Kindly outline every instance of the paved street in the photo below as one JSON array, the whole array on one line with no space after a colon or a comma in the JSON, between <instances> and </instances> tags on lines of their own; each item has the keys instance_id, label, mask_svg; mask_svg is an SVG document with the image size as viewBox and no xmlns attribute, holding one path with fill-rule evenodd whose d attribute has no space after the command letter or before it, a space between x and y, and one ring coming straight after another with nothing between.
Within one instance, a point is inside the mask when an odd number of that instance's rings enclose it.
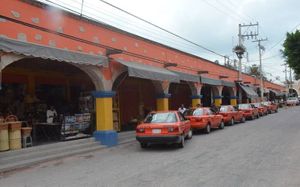
<instances>
[{"instance_id":1,"label":"paved street","mask_svg":"<svg viewBox=\"0 0 300 187\"><path fill-rule=\"evenodd\" d=\"M300 186L300 107L294 107L287 109L282 109L279 113L266 116L257 120L215 131L208 135L203 134L195 135L191 141L187 142L185 149L179 149L172 147L156 146L142 151L137 142L95 152L46 163L30 168L6 174L0 178L0 186L6 187L11 186L27 186L31 187L54 186L231 186L273 186Z\"/></svg>"}]
</instances>

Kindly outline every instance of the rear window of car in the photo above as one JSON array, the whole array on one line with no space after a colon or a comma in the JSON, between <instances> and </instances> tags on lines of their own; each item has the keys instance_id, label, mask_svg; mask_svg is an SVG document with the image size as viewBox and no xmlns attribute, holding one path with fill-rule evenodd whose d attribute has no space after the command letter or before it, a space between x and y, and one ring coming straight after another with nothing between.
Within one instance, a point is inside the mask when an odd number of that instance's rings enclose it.
<instances>
[{"instance_id":1,"label":"rear window of car","mask_svg":"<svg viewBox=\"0 0 300 187\"><path fill-rule=\"evenodd\" d=\"M167 112L169 113L150 113L146 118L144 121L144 123L172 123L177 122L176 114L171 112Z\"/></svg>"},{"instance_id":2,"label":"rear window of car","mask_svg":"<svg viewBox=\"0 0 300 187\"><path fill-rule=\"evenodd\" d=\"M193 116L200 116L204 115L204 110L200 108L196 109L193 111Z\"/></svg>"},{"instance_id":3,"label":"rear window of car","mask_svg":"<svg viewBox=\"0 0 300 187\"><path fill-rule=\"evenodd\" d=\"M250 104L242 104L238 105L238 108L241 109L247 109L252 108L248 105Z\"/></svg>"},{"instance_id":4,"label":"rear window of car","mask_svg":"<svg viewBox=\"0 0 300 187\"><path fill-rule=\"evenodd\" d=\"M253 105L256 107L260 107L261 106L260 103L254 103Z\"/></svg>"},{"instance_id":5,"label":"rear window of car","mask_svg":"<svg viewBox=\"0 0 300 187\"><path fill-rule=\"evenodd\" d=\"M228 107L226 106L221 106L220 111L221 112L227 112L228 111Z\"/></svg>"}]
</instances>

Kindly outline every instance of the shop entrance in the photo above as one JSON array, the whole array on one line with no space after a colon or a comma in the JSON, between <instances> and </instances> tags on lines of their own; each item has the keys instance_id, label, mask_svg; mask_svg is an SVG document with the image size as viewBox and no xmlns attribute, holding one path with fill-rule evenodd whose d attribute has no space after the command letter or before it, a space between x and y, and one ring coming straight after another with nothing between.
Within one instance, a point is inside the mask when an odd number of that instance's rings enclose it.
<instances>
[{"instance_id":1,"label":"shop entrance","mask_svg":"<svg viewBox=\"0 0 300 187\"><path fill-rule=\"evenodd\" d=\"M29 126L33 128L32 134L35 145L46 142L64 139L79 138L89 136L94 130L95 124L92 120L94 109L94 102L91 93L95 88L93 83L87 74L73 65L67 63L37 58L27 58L15 62L7 66L2 72L2 88L0 91L0 111L2 116L15 115L21 121L23 121L23 125Z\"/></svg>"},{"instance_id":2,"label":"shop entrance","mask_svg":"<svg viewBox=\"0 0 300 187\"><path fill-rule=\"evenodd\" d=\"M233 96L233 91L231 87L224 86L222 90L222 97L223 95L222 101L222 105L230 105L230 97Z\"/></svg>"},{"instance_id":3,"label":"shop entrance","mask_svg":"<svg viewBox=\"0 0 300 187\"><path fill-rule=\"evenodd\" d=\"M116 91L116 95L113 99L113 113L114 129L117 131L125 131L134 130L139 122L145 118L148 113L156 109L155 88L151 80L129 77L128 76L127 71L118 77L114 83L113 90Z\"/></svg>"},{"instance_id":4,"label":"shop entrance","mask_svg":"<svg viewBox=\"0 0 300 187\"><path fill-rule=\"evenodd\" d=\"M203 108L204 107L210 107L214 101L214 99L213 101L214 96L218 96L218 91L216 87L209 85L204 85L201 90L202 100L201 100Z\"/></svg>"},{"instance_id":5,"label":"shop entrance","mask_svg":"<svg viewBox=\"0 0 300 187\"><path fill-rule=\"evenodd\" d=\"M191 100L191 94L192 96L191 90L189 86L186 82L182 82L184 83L171 83L170 85L169 92L171 95L170 102L169 100L171 110L178 110L178 109L182 104L186 107L184 108L190 108L192 103Z\"/></svg>"}]
</instances>

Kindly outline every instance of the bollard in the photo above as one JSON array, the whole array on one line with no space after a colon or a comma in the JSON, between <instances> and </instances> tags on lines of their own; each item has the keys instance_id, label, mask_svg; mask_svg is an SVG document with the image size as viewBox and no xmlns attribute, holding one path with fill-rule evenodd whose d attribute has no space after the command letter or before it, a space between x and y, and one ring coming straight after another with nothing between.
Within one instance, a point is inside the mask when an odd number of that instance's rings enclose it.
<instances>
[{"instance_id":1,"label":"bollard","mask_svg":"<svg viewBox=\"0 0 300 187\"><path fill-rule=\"evenodd\" d=\"M9 150L9 142L8 129L8 125L4 123L4 120L1 116L0 118L0 151L5 151Z\"/></svg>"}]
</instances>

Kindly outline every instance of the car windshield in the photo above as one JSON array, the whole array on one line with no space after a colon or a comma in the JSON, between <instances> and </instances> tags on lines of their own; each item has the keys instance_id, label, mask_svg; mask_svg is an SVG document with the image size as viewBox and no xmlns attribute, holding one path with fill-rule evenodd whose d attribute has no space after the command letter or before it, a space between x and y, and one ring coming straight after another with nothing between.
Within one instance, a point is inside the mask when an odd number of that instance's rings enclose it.
<instances>
[{"instance_id":1,"label":"car windshield","mask_svg":"<svg viewBox=\"0 0 300 187\"><path fill-rule=\"evenodd\" d=\"M256 107L260 107L261 106L260 103L254 103L252 104Z\"/></svg>"},{"instance_id":2,"label":"car windshield","mask_svg":"<svg viewBox=\"0 0 300 187\"><path fill-rule=\"evenodd\" d=\"M204 110L200 108L198 108L193 111L193 116L202 116L204 114Z\"/></svg>"},{"instance_id":3,"label":"car windshield","mask_svg":"<svg viewBox=\"0 0 300 187\"><path fill-rule=\"evenodd\" d=\"M165 113L150 113L146 118L144 121L146 123L172 123L177 122L177 120L176 116L174 112L169 112Z\"/></svg>"},{"instance_id":4,"label":"car windshield","mask_svg":"<svg viewBox=\"0 0 300 187\"><path fill-rule=\"evenodd\" d=\"M250 105L248 104L242 104L238 105L238 108L241 109L249 109L250 107Z\"/></svg>"},{"instance_id":5,"label":"car windshield","mask_svg":"<svg viewBox=\"0 0 300 187\"><path fill-rule=\"evenodd\" d=\"M220 111L221 112L227 112L228 111L228 107L226 106L221 106Z\"/></svg>"}]
</instances>

